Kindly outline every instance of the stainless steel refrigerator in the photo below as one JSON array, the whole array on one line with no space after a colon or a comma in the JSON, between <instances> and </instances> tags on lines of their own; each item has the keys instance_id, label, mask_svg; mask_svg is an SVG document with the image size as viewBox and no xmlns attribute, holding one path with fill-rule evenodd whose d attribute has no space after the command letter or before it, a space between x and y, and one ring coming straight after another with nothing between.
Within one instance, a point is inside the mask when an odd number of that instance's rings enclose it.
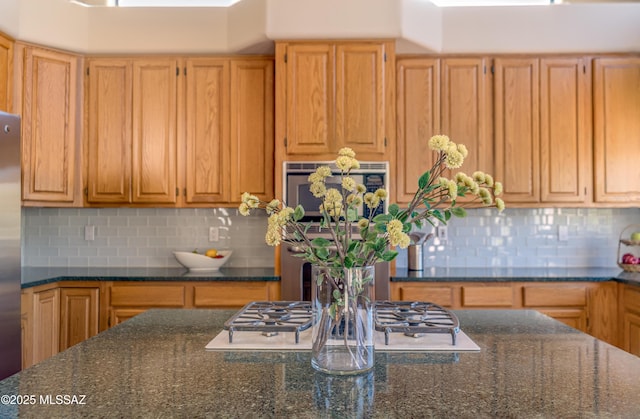
<instances>
[{"instance_id":1,"label":"stainless steel refrigerator","mask_svg":"<svg viewBox=\"0 0 640 419\"><path fill-rule=\"evenodd\" d=\"M21 129L19 116L5 113L0 111L0 379L3 379L21 370L21 335L20 312L21 266L21 181L20 158L20 133Z\"/></svg>"}]
</instances>

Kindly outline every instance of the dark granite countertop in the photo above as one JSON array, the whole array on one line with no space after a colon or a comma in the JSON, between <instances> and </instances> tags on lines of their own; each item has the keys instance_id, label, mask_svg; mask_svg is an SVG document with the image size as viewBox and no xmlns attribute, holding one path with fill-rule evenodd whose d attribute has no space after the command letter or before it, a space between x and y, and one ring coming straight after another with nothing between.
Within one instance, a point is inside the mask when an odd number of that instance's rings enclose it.
<instances>
[{"instance_id":1,"label":"dark granite countertop","mask_svg":"<svg viewBox=\"0 0 640 419\"><path fill-rule=\"evenodd\" d=\"M482 349L478 353L375 353L375 368L365 375L350 377L331 377L314 371L310 365L310 352L207 352L204 348L234 311L202 310L150 310L0 382L0 417L56 418L93 417L268 418L369 417L378 418L457 417L579 417L640 418L640 358L623 351L534 311L519 310L481 311L457 311L463 329ZM22 396L23 405L4 403L18 400Z\"/></svg>"},{"instance_id":2,"label":"dark granite countertop","mask_svg":"<svg viewBox=\"0 0 640 419\"><path fill-rule=\"evenodd\" d=\"M412 271L405 269L397 269L395 274L391 278L391 282L418 282L422 281L439 282L492 281L497 282L524 281L606 281L614 279L623 282L640 284L640 273L625 272L617 268L427 268L422 271Z\"/></svg>"},{"instance_id":3,"label":"dark granite countertop","mask_svg":"<svg viewBox=\"0 0 640 419\"><path fill-rule=\"evenodd\" d=\"M279 281L280 277L274 274L274 268L222 268L218 271L208 272L191 272L184 268L111 268L101 267L91 268L57 268L35 267L22 267L22 289L49 283L63 281L146 281L181 281L185 280L200 281Z\"/></svg>"}]
</instances>

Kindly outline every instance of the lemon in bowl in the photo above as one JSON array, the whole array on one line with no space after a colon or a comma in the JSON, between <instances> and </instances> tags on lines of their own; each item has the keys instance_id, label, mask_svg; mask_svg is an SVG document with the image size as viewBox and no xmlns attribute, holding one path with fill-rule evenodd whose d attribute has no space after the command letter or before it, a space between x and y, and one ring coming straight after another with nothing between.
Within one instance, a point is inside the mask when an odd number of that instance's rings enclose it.
<instances>
[{"instance_id":1,"label":"lemon in bowl","mask_svg":"<svg viewBox=\"0 0 640 419\"><path fill-rule=\"evenodd\" d=\"M201 254L193 252L183 251L174 251L173 253L178 262L186 268L187 268L191 271L216 271L228 261L232 253L232 250L221 250L209 249L206 254Z\"/></svg>"}]
</instances>

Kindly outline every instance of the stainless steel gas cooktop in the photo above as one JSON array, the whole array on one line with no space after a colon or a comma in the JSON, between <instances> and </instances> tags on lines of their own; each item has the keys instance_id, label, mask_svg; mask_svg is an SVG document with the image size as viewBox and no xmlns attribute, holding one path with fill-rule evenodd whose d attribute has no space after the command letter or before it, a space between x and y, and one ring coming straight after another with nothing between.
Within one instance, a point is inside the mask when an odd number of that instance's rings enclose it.
<instances>
[{"instance_id":1,"label":"stainless steel gas cooktop","mask_svg":"<svg viewBox=\"0 0 640 419\"><path fill-rule=\"evenodd\" d=\"M375 339L375 348L379 351L477 351L481 349L460 329L458 319L455 314L435 304L427 302L404 302L376 301L374 305ZM294 350L303 351L310 350L311 344L312 307L310 302L296 301L259 301L249 303L224 323L224 329L207 345L205 349L230 351L241 350Z\"/></svg>"}]
</instances>

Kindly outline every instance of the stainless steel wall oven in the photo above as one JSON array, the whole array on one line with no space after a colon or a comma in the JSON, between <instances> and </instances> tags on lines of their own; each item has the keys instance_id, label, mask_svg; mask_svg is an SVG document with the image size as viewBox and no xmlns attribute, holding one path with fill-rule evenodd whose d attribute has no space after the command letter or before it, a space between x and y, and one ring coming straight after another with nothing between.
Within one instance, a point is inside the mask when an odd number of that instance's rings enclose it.
<instances>
[{"instance_id":1,"label":"stainless steel wall oven","mask_svg":"<svg viewBox=\"0 0 640 419\"><path fill-rule=\"evenodd\" d=\"M320 166L330 166L335 175L326 179L327 187L335 187L340 189L339 171L332 162L320 161L308 162L299 161L295 162L283 162L283 182L284 200L288 206L294 207L300 204L305 208L305 217L302 222L311 222L312 226L308 231L309 237L323 237L331 240L330 231L320 228L321 214L319 210L321 200L313 196L309 191L309 185L308 176ZM311 264L294 255L301 253L301 247L284 242L280 250L281 282L281 296L283 300L294 301L311 301ZM388 162L360 162L360 169L352 170L350 174L357 182L366 186L367 190L372 192L379 188L389 189L389 167ZM389 299L389 280L390 270L389 263L384 262L376 264L375 299L380 300ZM371 215L370 210L364 205L358 210L359 215L367 217ZM384 200L384 205L377 209L373 216L386 210L389 204Z\"/></svg>"}]
</instances>

